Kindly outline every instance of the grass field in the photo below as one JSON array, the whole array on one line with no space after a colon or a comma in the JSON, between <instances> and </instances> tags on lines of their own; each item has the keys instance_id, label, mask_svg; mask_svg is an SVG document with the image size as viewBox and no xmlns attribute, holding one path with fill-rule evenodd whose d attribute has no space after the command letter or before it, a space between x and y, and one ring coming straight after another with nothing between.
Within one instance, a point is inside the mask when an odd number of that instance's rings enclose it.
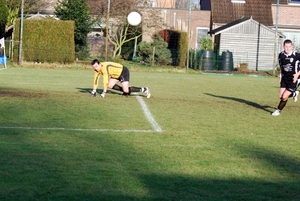
<instances>
[{"instance_id":1,"label":"grass field","mask_svg":"<svg viewBox=\"0 0 300 201\"><path fill-rule=\"evenodd\" d=\"M104 99L89 97L93 76L92 70L56 68L51 69L11 67L0 71L0 200L77 200L136 201L201 200L208 201L231 200L300 200L300 144L298 120L300 109L300 102L294 103L291 99L280 116L274 117L270 115L278 104L278 78L273 77L225 75L192 73L160 72L131 72L131 86L149 86L153 95L149 100L142 94L124 97L117 92L110 91Z\"/></svg>"}]
</instances>

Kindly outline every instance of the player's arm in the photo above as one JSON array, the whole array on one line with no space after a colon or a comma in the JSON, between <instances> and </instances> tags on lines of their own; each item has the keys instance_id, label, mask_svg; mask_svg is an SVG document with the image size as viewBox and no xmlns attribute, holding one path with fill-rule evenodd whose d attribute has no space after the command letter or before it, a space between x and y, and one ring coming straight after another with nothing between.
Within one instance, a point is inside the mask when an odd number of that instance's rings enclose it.
<instances>
[{"instance_id":1,"label":"player's arm","mask_svg":"<svg viewBox=\"0 0 300 201\"><path fill-rule=\"evenodd\" d=\"M296 68L295 66L297 74L296 72L293 76L293 82L296 83L299 78L300 74L299 68L299 64L300 63L296 62Z\"/></svg>"},{"instance_id":2,"label":"player's arm","mask_svg":"<svg viewBox=\"0 0 300 201\"><path fill-rule=\"evenodd\" d=\"M107 92L109 79L109 75L105 73L104 75L103 73L103 90L100 96L104 98Z\"/></svg>"},{"instance_id":3,"label":"player's arm","mask_svg":"<svg viewBox=\"0 0 300 201\"><path fill-rule=\"evenodd\" d=\"M91 96L96 96L96 91L98 87L98 85L99 79L101 74L95 71L94 74L93 85L93 89L90 95Z\"/></svg>"},{"instance_id":4,"label":"player's arm","mask_svg":"<svg viewBox=\"0 0 300 201\"><path fill-rule=\"evenodd\" d=\"M279 76L279 82L280 84L283 76L282 71L282 64L280 56L281 56L281 53L279 53L278 57L279 71L280 69Z\"/></svg>"}]
</instances>

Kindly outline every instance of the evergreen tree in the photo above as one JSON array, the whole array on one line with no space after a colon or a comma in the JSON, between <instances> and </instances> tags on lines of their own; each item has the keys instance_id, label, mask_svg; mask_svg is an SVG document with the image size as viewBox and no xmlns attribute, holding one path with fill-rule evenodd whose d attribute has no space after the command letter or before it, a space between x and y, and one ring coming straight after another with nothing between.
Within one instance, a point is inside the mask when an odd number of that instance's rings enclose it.
<instances>
[{"instance_id":1,"label":"evergreen tree","mask_svg":"<svg viewBox=\"0 0 300 201\"><path fill-rule=\"evenodd\" d=\"M4 1L2 0L0 0L0 38L2 38L4 36L5 32L5 28L7 20L8 14L8 10L6 5Z\"/></svg>"},{"instance_id":2,"label":"evergreen tree","mask_svg":"<svg viewBox=\"0 0 300 201\"><path fill-rule=\"evenodd\" d=\"M87 49L87 35L91 30L92 21L90 13L90 10L86 1L87 0L59 0L58 2L58 6L55 7L55 15L62 20L71 20L75 21L75 27L74 36L76 48L77 58L82 59L88 56Z\"/></svg>"}]
</instances>

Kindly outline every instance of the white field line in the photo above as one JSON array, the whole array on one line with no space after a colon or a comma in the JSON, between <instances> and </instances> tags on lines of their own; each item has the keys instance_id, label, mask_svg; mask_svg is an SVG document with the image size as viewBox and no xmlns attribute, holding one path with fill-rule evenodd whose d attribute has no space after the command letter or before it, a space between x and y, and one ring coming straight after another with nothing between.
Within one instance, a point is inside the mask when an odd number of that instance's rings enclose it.
<instances>
[{"instance_id":1,"label":"white field line","mask_svg":"<svg viewBox=\"0 0 300 201\"><path fill-rule=\"evenodd\" d=\"M136 96L136 97L140 104L144 113L146 118L151 125L154 130L145 130L127 129L123 130L113 129L92 129L86 128L88 129L80 128L66 128L46 127L42 128L30 127L21 127L15 126L17 127L11 126L0 126L0 129L18 129L37 130L56 130L75 131L85 131L104 132L139 132L143 133L148 132L162 132L162 130L161 128L155 120L152 115L142 97L138 96Z\"/></svg>"},{"instance_id":2,"label":"white field line","mask_svg":"<svg viewBox=\"0 0 300 201\"><path fill-rule=\"evenodd\" d=\"M56 130L73 131L87 131L104 132L153 132L153 130L127 130L109 129L92 129L74 128L59 128L53 127L49 128L43 127L45 128L28 127L16 127L0 126L1 129L19 129L36 130Z\"/></svg>"},{"instance_id":3,"label":"white field line","mask_svg":"<svg viewBox=\"0 0 300 201\"><path fill-rule=\"evenodd\" d=\"M138 99L138 100L142 108L145 115L145 116L149 122L152 126L155 132L162 132L162 130L158 123L156 122L147 106L142 97L138 96L135 97Z\"/></svg>"}]
</instances>

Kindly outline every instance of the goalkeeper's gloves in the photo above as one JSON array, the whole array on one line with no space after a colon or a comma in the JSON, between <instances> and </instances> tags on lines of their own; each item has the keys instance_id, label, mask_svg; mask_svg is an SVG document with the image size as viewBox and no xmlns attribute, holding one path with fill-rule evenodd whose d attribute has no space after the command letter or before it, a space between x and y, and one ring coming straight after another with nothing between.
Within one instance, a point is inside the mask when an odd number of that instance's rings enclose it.
<instances>
[{"instance_id":1,"label":"goalkeeper's gloves","mask_svg":"<svg viewBox=\"0 0 300 201\"><path fill-rule=\"evenodd\" d=\"M107 92L102 92L100 95L100 97L104 98L106 93Z\"/></svg>"},{"instance_id":2,"label":"goalkeeper's gloves","mask_svg":"<svg viewBox=\"0 0 300 201\"><path fill-rule=\"evenodd\" d=\"M90 94L91 97L95 97L96 95L96 91L92 91Z\"/></svg>"}]
</instances>

